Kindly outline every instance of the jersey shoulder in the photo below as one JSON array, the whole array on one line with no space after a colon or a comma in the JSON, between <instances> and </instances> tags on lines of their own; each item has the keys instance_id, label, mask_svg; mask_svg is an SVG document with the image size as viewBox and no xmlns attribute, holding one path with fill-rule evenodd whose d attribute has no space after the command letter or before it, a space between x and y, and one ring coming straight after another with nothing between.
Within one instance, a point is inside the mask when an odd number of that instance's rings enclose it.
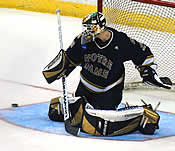
<instances>
[{"instance_id":1,"label":"jersey shoulder","mask_svg":"<svg viewBox=\"0 0 175 151\"><path fill-rule=\"evenodd\" d=\"M129 39L129 38L126 33L122 32L110 27L108 27L106 28L110 31L114 33L113 34L114 39L119 40L117 41L121 41Z\"/></svg>"},{"instance_id":2,"label":"jersey shoulder","mask_svg":"<svg viewBox=\"0 0 175 151\"><path fill-rule=\"evenodd\" d=\"M69 48L71 48L76 47L81 45L81 35L83 34L80 34L74 38Z\"/></svg>"},{"instance_id":3,"label":"jersey shoulder","mask_svg":"<svg viewBox=\"0 0 175 151\"><path fill-rule=\"evenodd\" d=\"M105 27L110 31L111 31L116 35L127 36L127 34L123 32L119 31L114 28L110 27Z\"/></svg>"}]
</instances>

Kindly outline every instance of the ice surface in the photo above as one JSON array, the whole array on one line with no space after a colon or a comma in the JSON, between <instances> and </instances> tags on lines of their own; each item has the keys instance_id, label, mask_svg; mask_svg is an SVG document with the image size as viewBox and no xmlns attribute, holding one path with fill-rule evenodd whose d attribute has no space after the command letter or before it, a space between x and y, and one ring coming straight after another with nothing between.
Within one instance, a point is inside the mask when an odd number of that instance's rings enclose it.
<instances>
[{"instance_id":1,"label":"ice surface","mask_svg":"<svg viewBox=\"0 0 175 151\"><path fill-rule=\"evenodd\" d=\"M55 56L59 50L58 38L57 21L56 15L36 13L11 9L1 9L0 10L0 103L0 109L10 108L12 103L18 103L19 105L23 105L36 103L47 102L52 98L61 94L61 81L58 81L50 85L48 85L42 75L42 70ZM85 138L81 138L70 136L51 134L24 128L7 122L0 117L0 150L5 151L41 151L60 150L83 151L96 150L104 151L108 150L137 151L174 151L175 141L175 136L142 142L126 141L114 141ZM126 92L123 101L127 101L132 104L139 101L140 97L147 99L155 105L161 100L161 104L160 108L162 111L173 112L175 113L174 108L175 103L174 101L175 95L168 92L157 92L156 96L151 97L150 94L155 94L154 92L144 91L137 92ZM66 49L72 41L75 36L81 32L81 19L66 17L61 17L62 24L64 48ZM68 90L71 94L75 90L79 80L79 67L67 78Z\"/></svg>"}]
</instances>

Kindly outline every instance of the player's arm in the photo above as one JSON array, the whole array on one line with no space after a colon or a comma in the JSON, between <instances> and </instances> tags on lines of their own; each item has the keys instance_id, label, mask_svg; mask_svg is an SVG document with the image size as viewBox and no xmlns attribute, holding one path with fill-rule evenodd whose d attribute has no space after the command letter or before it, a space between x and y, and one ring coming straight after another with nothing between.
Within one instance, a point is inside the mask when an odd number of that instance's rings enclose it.
<instances>
[{"instance_id":1,"label":"player's arm","mask_svg":"<svg viewBox=\"0 0 175 151\"><path fill-rule=\"evenodd\" d=\"M146 85L147 84L154 86L161 87L168 89L170 89L172 85L172 84L171 80L167 77L159 77L156 71L157 67L157 66L154 62L154 57L149 47L144 44L138 42L132 39L131 40L131 44L133 44L133 57L132 59L137 68L140 73L140 75L143 79L143 81Z\"/></svg>"},{"instance_id":2,"label":"player's arm","mask_svg":"<svg viewBox=\"0 0 175 151\"><path fill-rule=\"evenodd\" d=\"M81 63L81 59L76 53L80 51L80 48L77 43L76 45L77 38L76 37L71 45L67 50L68 51L60 50L60 51L56 57L44 68L43 73L43 74L45 78L49 84L60 78L65 75L68 76L75 68L75 67Z\"/></svg>"},{"instance_id":3,"label":"player's arm","mask_svg":"<svg viewBox=\"0 0 175 151\"><path fill-rule=\"evenodd\" d=\"M124 59L125 61L130 60L136 65L136 67L140 73L141 77L143 78L143 82L147 84L165 88L170 89L172 84L171 80L167 77L161 77L160 79L156 71L157 64L154 64L154 57L149 47L144 44L137 41L128 37L126 34L123 34L122 37L122 42L120 43L123 43L122 46L124 49L123 53Z\"/></svg>"}]
</instances>

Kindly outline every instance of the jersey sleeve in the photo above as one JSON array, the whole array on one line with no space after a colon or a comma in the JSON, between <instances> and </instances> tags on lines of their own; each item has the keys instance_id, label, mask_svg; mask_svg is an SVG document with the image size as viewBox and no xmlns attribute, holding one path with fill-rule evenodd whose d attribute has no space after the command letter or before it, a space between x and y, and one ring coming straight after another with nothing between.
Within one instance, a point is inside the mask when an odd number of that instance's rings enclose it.
<instances>
[{"instance_id":1,"label":"jersey sleeve","mask_svg":"<svg viewBox=\"0 0 175 151\"><path fill-rule=\"evenodd\" d=\"M149 47L144 44L137 41L127 36L126 34L122 33L121 32L120 38L120 42L122 50L122 52L121 52L124 59L124 61L132 60L132 61L136 66L145 65L143 66L147 65L152 64L154 60L154 57Z\"/></svg>"},{"instance_id":2,"label":"jersey sleeve","mask_svg":"<svg viewBox=\"0 0 175 151\"><path fill-rule=\"evenodd\" d=\"M68 48L66 52L67 55L69 60L72 64L77 64L75 65L81 64L83 57L81 44L81 40L80 39L81 35L78 36L74 39L72 43Z\"/></svg>"}]
</instances>

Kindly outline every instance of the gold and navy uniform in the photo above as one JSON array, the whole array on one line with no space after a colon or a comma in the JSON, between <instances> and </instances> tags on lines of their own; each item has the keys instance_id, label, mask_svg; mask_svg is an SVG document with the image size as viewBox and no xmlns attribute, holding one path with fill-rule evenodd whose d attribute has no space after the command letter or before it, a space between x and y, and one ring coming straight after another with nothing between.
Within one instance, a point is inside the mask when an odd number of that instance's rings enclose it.
<instances>
[{"instance_id":1,"label":"gold and navy uniform","mask_svg":"<svg viewBox=\"0 0 175 151\"><path fill-rule=\"evenodd\" d=\"M90 42L84 45L81 45L81 34L75 38L71 46L67 49L66 53L70 61L75 64L81 64L82 69L80 75L80 83L77 89L76 95L82 95L86 96L92 105L97 108L104 109L113 109L118 106L121 101L122 97L122 91L124 86L124 82L125 72L124 62L131 60L136 66L145 65L153 63L153 56L149 48L145 45L136 41L136 40L129 38L126 34L122 32L118 32L117 30L107 27L107 31L111 32L111 36L109 40L105 44L100 41L100 39L95 39L95 41Z\"/></svg>"}]
</instances>

